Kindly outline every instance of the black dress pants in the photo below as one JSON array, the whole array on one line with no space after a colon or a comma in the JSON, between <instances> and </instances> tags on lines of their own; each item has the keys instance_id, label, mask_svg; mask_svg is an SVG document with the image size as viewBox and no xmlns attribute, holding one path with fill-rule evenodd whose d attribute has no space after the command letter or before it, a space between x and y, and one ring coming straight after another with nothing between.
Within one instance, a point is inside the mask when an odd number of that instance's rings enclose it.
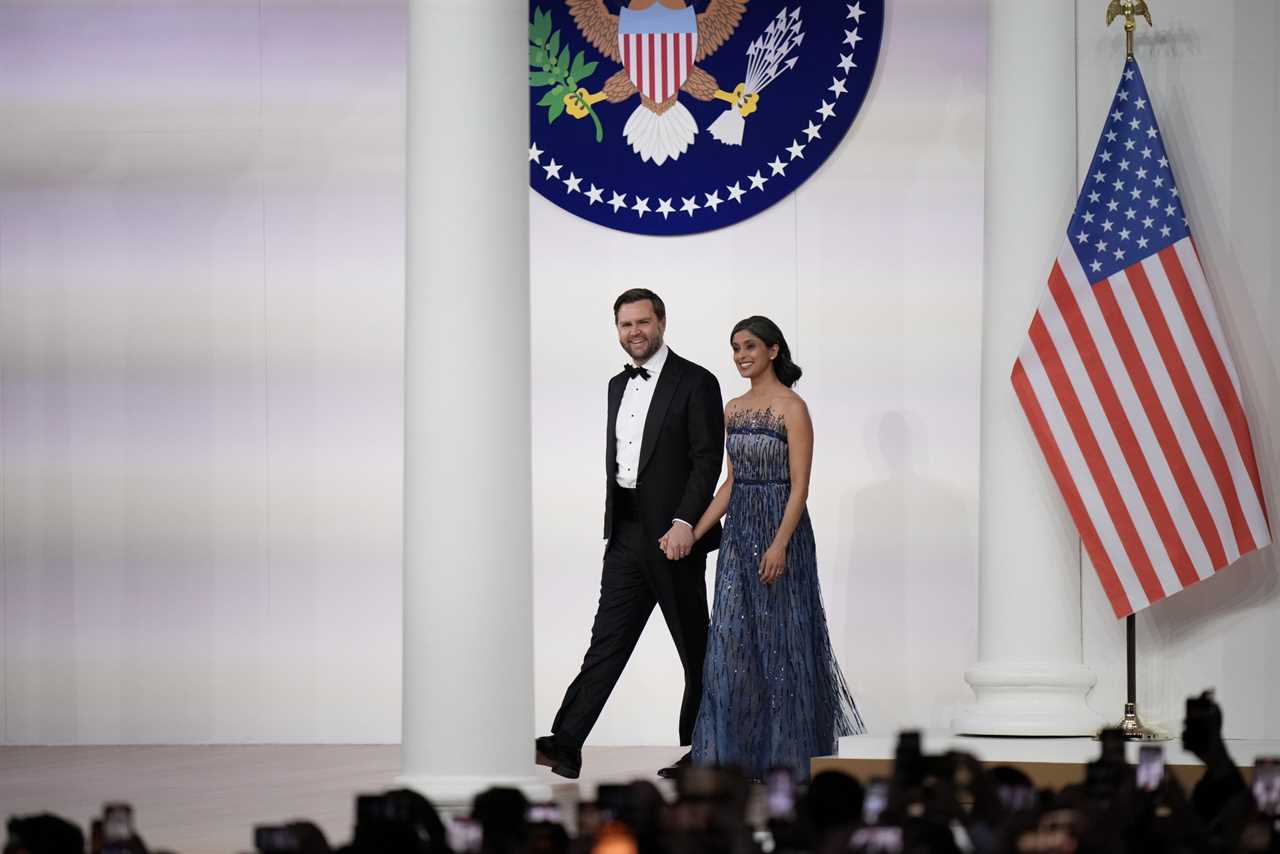
<instances>
[{"instance_id":1,"label":"black dress pants","mask_svg":"<svg viewBox=\"0 0 1280 854\"><path fill-rule=\"evenodd\" d=\"M685 685L679 720L680 744L690 745L702 692L702 678L709 623L705 576L706 554L695 554L678 561L668 561L636 520L616 520L613 533L604 556L600 596L589 645L580 672L568 688L551 730L559 742L580 748L599 717L655 606L659 606L675 643L684 672Z\"/></svg>"}]
</instances>

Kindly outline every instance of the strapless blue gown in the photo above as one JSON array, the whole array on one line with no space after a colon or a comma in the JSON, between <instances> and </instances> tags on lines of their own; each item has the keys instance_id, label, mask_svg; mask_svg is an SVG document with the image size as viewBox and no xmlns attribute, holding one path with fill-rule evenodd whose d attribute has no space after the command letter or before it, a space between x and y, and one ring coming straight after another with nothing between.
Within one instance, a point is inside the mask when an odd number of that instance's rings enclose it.
<instances>
[{"instance_id":1,"label":"strapless blue gown","mask_svg":"<svg viewBox=\"0 0 1280 854\"><path fill-rule=\"evenodd\" d=\"M734 480L717 563L713 611L704 670L703 694L693 736L693 761L698 764L736 767L760 780L771 766L788 766L799 779L808 779L810 758L835 754L838 737L864 732L864 726L831 648L819 586L812 526L806 509L789 543L784 573L773 585L765 585L758 577L759 562L779 527L790 492L789 454L784 419L768 409L733 412L727 426L727 449L733 468Z\"/></svg>"}]
</instances>

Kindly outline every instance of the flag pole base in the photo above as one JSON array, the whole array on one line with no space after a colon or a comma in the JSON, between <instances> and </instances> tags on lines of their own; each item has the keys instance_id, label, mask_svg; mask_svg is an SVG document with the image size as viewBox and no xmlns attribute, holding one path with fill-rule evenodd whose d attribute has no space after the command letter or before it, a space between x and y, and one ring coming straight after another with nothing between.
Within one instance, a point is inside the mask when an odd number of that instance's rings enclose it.
<instances>
[{"instance_id":1,"label":"flag pole base","mask_svg":"<svg viewBox=\"0 0 1280 854\"><path fill-rule=\"evenodd\" d=\"M1112 727L1120 729L1127 741L1148 742L1156 742L1171 741L1171 736L1160 728L1145 724L1138 715L1136 709L1136 704L1130 702L1125 704L1124 716L1120 722ZM1095 738L1101 737L1099 733Z\"/></svg>"}]
</instances>

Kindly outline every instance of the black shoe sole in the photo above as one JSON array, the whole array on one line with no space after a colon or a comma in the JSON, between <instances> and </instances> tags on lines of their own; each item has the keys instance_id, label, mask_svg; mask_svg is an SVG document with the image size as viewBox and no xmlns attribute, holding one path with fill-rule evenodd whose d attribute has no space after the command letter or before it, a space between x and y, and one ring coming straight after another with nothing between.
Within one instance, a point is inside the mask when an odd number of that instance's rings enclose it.
<instances>
[{"instance_id":1,"label":"black shoe sole","mask_svg":"<svg viewBox=\"0 0 1280 854\"><path fill-rule=\"evenodd\" d=\"M540 751L536 751L536 756L535 760L537 765L547 767L554 773L560 776L570 779L578 779L580 774L580 769L563 763L545 754Z\"/></svg>"}]
</instances>

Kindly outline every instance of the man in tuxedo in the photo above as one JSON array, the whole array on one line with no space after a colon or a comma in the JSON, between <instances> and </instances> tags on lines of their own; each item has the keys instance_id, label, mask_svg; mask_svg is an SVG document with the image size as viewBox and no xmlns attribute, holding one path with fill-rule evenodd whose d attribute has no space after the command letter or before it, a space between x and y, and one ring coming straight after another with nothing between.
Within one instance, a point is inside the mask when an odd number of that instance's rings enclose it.
<instances>
[{"instance_id":1,"label":"man in tuxedo","mask_svg":"<svg viewBox=\"0 0 1280 854\"><path fill-rule=\"evenodd\" d=\"M717 380L709 371L673 353L662 341L666 325L665 307L658 295L647 289L631 289L619 296L614 305L616 332L629 361L609 382L606 433L604 535L607 545L603 561L600 595L590 641L580 672L568 688L552 727L553 734L536 739L536 761L562 776L577 778L581 767L581 747L595 723L636 644L655 604L661 609L683 666L685 685L679 721L680 744L689 746L701 698L703 666L709 622L705 574L706 554L719 546L720 525L694 544L692 530L711 501L721 472L724 434L723 404ZM689 754L657 773L669 777L689 761Z\"/></svg>"}]
</instances>

